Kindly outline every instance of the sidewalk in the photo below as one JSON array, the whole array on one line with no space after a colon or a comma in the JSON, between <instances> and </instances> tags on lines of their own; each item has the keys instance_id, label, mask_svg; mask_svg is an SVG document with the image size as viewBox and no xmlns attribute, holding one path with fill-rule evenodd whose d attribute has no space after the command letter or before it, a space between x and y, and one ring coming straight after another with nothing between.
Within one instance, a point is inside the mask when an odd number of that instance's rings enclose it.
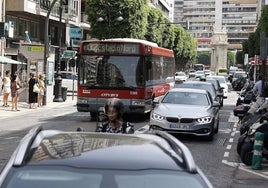
<instances>
[{"instance_id":1,"label":"sidewalk","mask_svg":"<svg viewBox=\"0 0 268 188\"><path fill-rule=\"evenodd\" d=\"M9 107L4 107L3 105L2 96L0 96L0 119L9 118L9 117L13 117L27 113L27 114L33 112L43 110L50 109L54 107L59 107L59 106L63 107L65 106L76 105L76 101L77 99L76 97L68 96L67 97L66 101L62 102L50 102L45 105L41 107L38 107L35 109L31 109L29 108L29 104L26 102L19 102L18 105L18 109L21 111L12 111L11 108L11 100L9 97L9 104L8 102ZM35 105L37 106L37 104Z\"/></svg>"}]
</instances>

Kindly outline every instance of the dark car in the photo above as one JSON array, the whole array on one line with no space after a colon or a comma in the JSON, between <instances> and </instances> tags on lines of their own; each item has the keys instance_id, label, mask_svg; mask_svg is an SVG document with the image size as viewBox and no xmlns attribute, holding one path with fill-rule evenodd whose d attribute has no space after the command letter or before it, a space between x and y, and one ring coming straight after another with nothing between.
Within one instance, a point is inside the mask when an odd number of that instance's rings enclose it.
<instances>
[{"instance_id":1,"label":"dark car","mask_svg":"<svg viewBox=\"0 0 268 188\"><path fill-rule=\"evenodd\" d=\"M175 87L182 88L191 88L207 90L211 95L214 101L219 102L220 104L220 99L219 95L216 90L214 84L208 82L198 81L187 81L189 82L185 82L181 84L175 85Z\"/></svg>"},{"instance_id":2,"label":"dark car","mask_svg":"<svg viewBox=\"0 0 268 188\"><path fill-rule=\"evenodd\" d=\"M219 96L219 101L221 105L222 107L223 105L224 95L224 91L223 89L225 88L221 87L221 86L218 80L217 79L207 78L206 76L205 80L202 80L210 83L212 83L215 87L216 91L218 98ZM198 79L197 77L196 81L200 81L199 77Z\"/></svg>"},{"instance_id":3,"label":"dark car","mask_svg":"<svg viewBox=\"0 0 268 188\"><path fill-rule=\"evenodd\" d=\"M94 188L107 188L105 187L118 188L122 187L135 188L139 187L146 188L157 188L168 187L172 188L187 187L195 188L212 187L212 185L195 163L192 155L187 147L174 137L164 132L157 131L150 134L134 134L130 135L120 134L88 132L66 132L55 130L43 130L39 128L31 130L22 140L3 170L0 177L0 187L3 188Z\"/></svg>"},{"instance_id":4,"label":"dark car","mask_svg":"<svg viewBox=\"0 0 268 188\"><path fill-rule=\"evenodd\" d=\"M214 134L218 132L219 124L219 108L220 104L212 99L212 97L208 91L199 89L185 88L173 88L168 91L161 100L155 102L153 110L151 111L150 120L150 125L151 129L155 130L159 130L166 131L170 133L188 134L207 138L212 141Z\"/></svg>"}]
</instances>

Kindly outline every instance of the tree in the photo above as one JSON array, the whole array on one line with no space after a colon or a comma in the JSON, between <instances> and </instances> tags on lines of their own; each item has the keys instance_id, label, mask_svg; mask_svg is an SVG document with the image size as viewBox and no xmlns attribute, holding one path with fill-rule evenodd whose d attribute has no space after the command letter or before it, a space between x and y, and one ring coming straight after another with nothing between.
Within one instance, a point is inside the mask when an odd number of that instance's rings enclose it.
<instances>
[{"instance_id":1,"label":"tree","mask_svg":"<svg viewBox=\"0 0 268 188\"><path fill-rule=\"evenodd\" d=\"M198 55L198 59L197 63L202 64L209 66L210 66L211 62L211 57L210 57L211 55L209 51L201 51L197 53Z\"/></svg>"},{"instance_id":2,"label":"tree","mask_svg":"<svg viewBox=\"0 0 268 188\"><path fill-rule=\"evenodd\" d=\"M117 37L125 38L123 37L130 38L138 38L143 39L146 31L147 19L147 13L146 9L147 5L147 0L119 0L121 1L115 0L87 0L88 9L87 10L88 20L91 26L90 31L92 38L104 39L105 38L119 38ZM120 16L124 17L122 21L118 21L117 18ZM101 17L104 20L100 20Z\"/></svg>"},{"instance_id":3,"label":"tree","mask_svg":"<svg viewBox=\"0 0 268 188\"><path fill-rule=\"evenodd\" d=\"M233 52L229 51L227 51L227 58L228 66L233 66L235 63L235 54Z\"/></svg>"},{"instance_id":4,"label":"tree","mask_svg":"<svg viewBox=\"0 0 268 188\"><path fill-rule=\"evenodd\" d=\"M161 11L148 5L146 0L86 0L88 4L88 8L87 12L90 25L90 33L92 38L102 39L109 38L130 38L145 39L156 43L161 47L169 48L174 50L176 65L179 68L185 68L187 64L194 62L197 56L197 41L184 29L180 26L177 26L172 23L165 17ZM115 20L121 15L124 19L119 22Z\"/></svg>"}]
</instances>

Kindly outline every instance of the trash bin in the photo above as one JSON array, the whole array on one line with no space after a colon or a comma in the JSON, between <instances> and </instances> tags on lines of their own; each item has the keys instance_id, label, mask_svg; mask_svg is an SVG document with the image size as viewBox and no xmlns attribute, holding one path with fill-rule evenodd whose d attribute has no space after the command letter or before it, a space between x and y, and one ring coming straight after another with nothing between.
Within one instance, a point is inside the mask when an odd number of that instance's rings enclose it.
<instances>
[{"instance_id":1,"label":"trash bin","mask_svg":"<svg viewBox=\"0 0 268 188\"><path fill-rule=\"evenodd\" d=\"M61 90L62 88L62 97L63 101L66 101L67 95L67 87L66 86L62 86Z\"/></svg>"}]
</instances>

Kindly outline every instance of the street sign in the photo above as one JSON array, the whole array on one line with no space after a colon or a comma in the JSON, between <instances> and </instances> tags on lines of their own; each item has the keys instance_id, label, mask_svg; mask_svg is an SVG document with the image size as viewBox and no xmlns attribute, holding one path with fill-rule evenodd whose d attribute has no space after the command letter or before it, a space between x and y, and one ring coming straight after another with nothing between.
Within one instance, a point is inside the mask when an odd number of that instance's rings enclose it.
<instances>
[{"instance_id":1,"label":"street sign","mask_svg":"<svg viewBox=\"0 0 268 188\"><path fill-rule=\"evenodd\" d=\"M69 50L65 50L64 52L63 50L63 56L62 54L63 58L72 58L76 55L76 51Z\"/></svg>"}]
</instances>

